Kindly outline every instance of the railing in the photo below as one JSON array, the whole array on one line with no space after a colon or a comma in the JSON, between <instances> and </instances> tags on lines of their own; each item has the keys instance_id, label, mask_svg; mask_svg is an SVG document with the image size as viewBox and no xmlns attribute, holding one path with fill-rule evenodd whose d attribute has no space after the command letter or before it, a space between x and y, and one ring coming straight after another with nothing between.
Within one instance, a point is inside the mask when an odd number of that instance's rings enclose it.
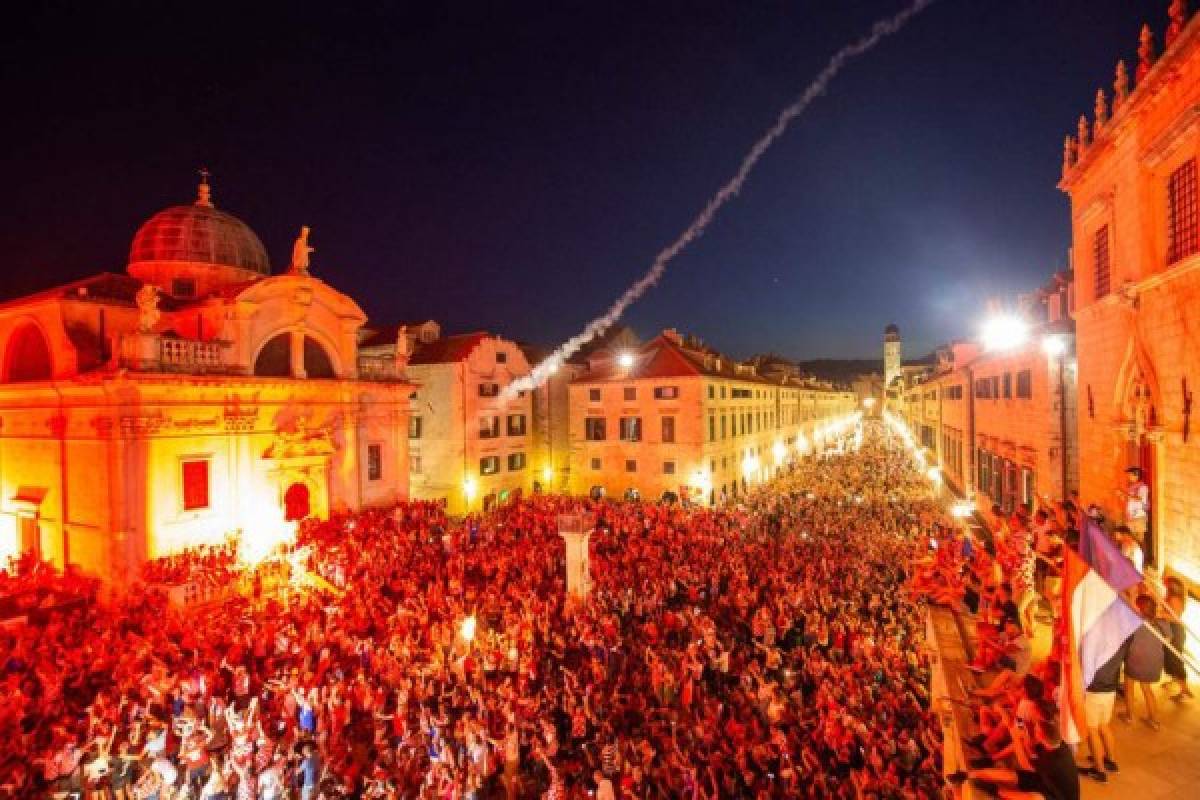
<instances>
[{"instance_id":1,"label":"railing","mask_svg":"<svg viewBox=\"0 0 1200 800\"><path fill-rule=\"evenodd\" d=\"M166 371L214 371L224 367L221 342L170 338L161 338L160 343L160 360L161 368Z\"/></svg>"},{"instance_id":2,"label":"railing","mask_svg":"<svg viewBox=\"0 0 1200 800\"><path fill-rule=\"evenodd\" d=\"M397 367L395 359L391 357L359 357L357 366L359 379L369 381L388 381L397 380L403 377Z\"/></svg>"}]
</instances>

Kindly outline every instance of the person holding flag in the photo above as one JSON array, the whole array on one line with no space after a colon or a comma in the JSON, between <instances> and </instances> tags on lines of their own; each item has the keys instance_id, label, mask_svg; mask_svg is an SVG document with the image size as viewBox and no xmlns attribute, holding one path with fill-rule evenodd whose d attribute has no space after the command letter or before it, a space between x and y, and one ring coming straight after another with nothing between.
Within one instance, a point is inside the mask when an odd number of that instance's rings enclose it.
<instances>
[{"instance_id":1,"label":"person holding flag","mask_svg":"<svg viewBox=\"0 0 1200 800\"><path fill-rule=\"evenodd\" d=\"M1061 696L1063 737L1069 744L1079 743L1083 731L1087 731L1089 752L1093 763L1087 774L1097 780L1107 780L1106 769L1115 772L1117 767L1110 724L1120 670L1128 640L1144 621L1125 601L1121 593L1139 584L1143 578L1135 567L1114 545L1094 519L1083 516L1078 552L1067 547L1064 557L1061 618L1064 622L1066 642L1062 664Z\"/></svg>"}]
</instances>

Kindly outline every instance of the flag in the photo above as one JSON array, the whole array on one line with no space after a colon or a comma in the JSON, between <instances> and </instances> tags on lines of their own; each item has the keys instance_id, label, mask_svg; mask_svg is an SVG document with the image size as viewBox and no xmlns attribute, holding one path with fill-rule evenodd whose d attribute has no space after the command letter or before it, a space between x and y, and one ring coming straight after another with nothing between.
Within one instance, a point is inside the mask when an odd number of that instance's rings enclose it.
<instances>
[{"instance_id":1,"label":"flag","mask_svg":"<svg viewBox=\"0 0 1200 800\"><path fill-rule=\"evenodd\" d=\"M1113 657L1132 633L1143 623L1140 616L1130 608L1119 593L1141 582L1141 576L1133 565L1117 548L1094 520L1085 517L1078 553L1068 548L1065 553L1062 590L1062 618L1065 624L1066 646L1062 658L1063 724L1064 738L1070 743L1077 743L1086 727L1083 711L1083 697L1097 670Z\"/></svg>"}]
</instances>

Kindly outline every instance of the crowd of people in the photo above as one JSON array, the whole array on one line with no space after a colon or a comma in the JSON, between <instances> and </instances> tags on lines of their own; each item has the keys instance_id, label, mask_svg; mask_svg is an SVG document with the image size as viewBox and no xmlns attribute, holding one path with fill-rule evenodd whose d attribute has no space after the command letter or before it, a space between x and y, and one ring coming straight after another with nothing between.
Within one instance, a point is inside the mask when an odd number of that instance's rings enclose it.
<instances>
[{"instance_id":1,"label":"crowd of people","mask_svg":"<svg viewBox=\"0 0 1200 800\"><path fill-rule=\"evenodd\" d=\"M950 526L938 531L938 550L915 565L909 587L917 596L953 609L971 623L973 655L969 667L981 676L981 685L968 688L975 730L967 742L969 769L951 776L952 782L971 780L981 785L1035 792L1055 800L1077 798L1079 774L1102 783L1117 779L1120 769L1113 719L1134 725L1134 707L1140 703L1146 710L1140 721L1152 731L1160 730L1157 693L1164 688L1174 702L1184 702L1192 697L1183 656L1186 632L1182 619L1187 596L1183 583L1173 575L1163 581L1145 558L1146 505L1148 496L1138 468L1129 469L1129 486L1120 491L1128 500L1124 523L1108 524L1097 505L1084 505L1076 495L1060 504L1042 500L1041 508L1030 516L1021 507L1007 514L997 505L982 515L984 536L975 536L968 527ZM1084 693L1085 730L1076 731L1080 742L1079 764L1061 734L1070 729L1061 718L1068 700L1061 685L1066 643L1061 580L1066 552L1079 549L1082 526L1109 540L1116 559L1123 556L1140 577L1121 597L1143 621L1106 663L1100 666ZM1049 645L1036 661L1031 640L1040 632Z\"/></svg>"},{"instance_id":2,"label":"crowd of people","mask_svg":"<svg viewBox=\"0 0 1200 800\"><path fill-rule=\"evenodd\" d=\"M0 633L0 792L23 797L77 791L89 800L354 797L461 798L931 798L942 796L940 727L932 707L921 608L900 592L938 514L922 477L872 425L861 443L834 457L805 459L735 505L717 509L536 495L464 520L448 519L439 503L416 502L301 524L290 561L313 578L294 591L247 590L198 607L173 608L161 593L143 588ZM585 600L567 599L558 514L593 514L590 593ZM229 553L197 551L148 568L147 577L160 579L229 567Z\"/></svg>"}]
</instances>

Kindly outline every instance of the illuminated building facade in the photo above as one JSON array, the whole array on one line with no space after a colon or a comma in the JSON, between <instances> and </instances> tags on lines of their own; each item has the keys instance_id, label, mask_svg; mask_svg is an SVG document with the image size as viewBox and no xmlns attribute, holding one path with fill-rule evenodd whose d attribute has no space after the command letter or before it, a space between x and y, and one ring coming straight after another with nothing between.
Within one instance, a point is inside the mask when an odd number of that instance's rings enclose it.
<instances>
[{"instance_id":1,"label":"illuminated building facade","mask_svg":"<svg viewBox=\"0 0 1200 800\"><path fill-rule=\"evenodd\" d=\"M1081 117L1075 135L1066 139L1061 189L1070 196L1075 268L1081 407L1079 417L1082 496L1103 506L1113 520L1123 517L1123 500L1115 490L1125 485L1124 469L1141 466L1151 490L1149 558L1195 583L1200 581L1200 452L1192 439L1192 397L1200 378L1200 356L1194 329L1200 292L1200 24L1182 2L1172 2L1161 55L1152 29L1144 27L1132 77L1121 62L1112 92L1098 91L1091 120Z\"/></svg>"},{"instance_id":2,"label":"illuminated building facade","mask_svg":"<svg viewBox=\"0 0 1200 800\"><path fill-rule=\"evenodd\" d=\"M408 436L411 489L413 498L445 501L449 513L458 514L486 509L531 490L536 466L533 462L532 393L524 390L510 397L504 390L516 379L527 375L531 369L524 352L515 342L483 332L444 336L436 322L430 322L396 326L375 333L361 344L365 356L391 362L399 348L408 360L408 377L416 383Z\"/></svg>"},{"instance_id":3,"label":"illuminated building facade","mask_svg":"<svg viewBox=\"0 0 1200 800\"><path fill-rule=\"evenodd\" d=\"M273 275L262 242L243 222L215 207L206 181L194 204L175 206L156 214L136 232L125 273L104 273L2 304L0 318L0 558L29 550L58 565L72 564L103 577L124 579L139 562L200 543L216 543L238 533L250 555L287 533L291 520L339 509L389 504L407 496L408 385L401 362L360 377L356 336L366 317L353 300L309 273L307 229L298 237L289 269Z\"/></svg>"},{"instance_id":4,"label":"illuminated building facade","mask_svg":"<svg viewBox=\"0 0 1200 800\"><path fill-rule=\"evenodd\" d=\"M1005 342L958 342L938 349L933 368L928 373L905 384L899 408L915 440L939 466L947 485L961 495L971 496L980 507L1001 506L1007 513L1019 507L1031 510L1045 502L1058 502L1078 487L1079 464L1076 419L1076 372L1073 323L1070 317L1070 277L1062 273L1037 292L1021 297L1014 317L1021 321L1020 336Z\"/></svg>"},{"instance_id":5,"label":"illuminated building facade","mask_svg":"<svg viewBox=\"0 0 1200 800\"><path fill-rule=\"evenodd\" d=\"M668 493L702 502L717 502L734 498L772 476L789 461L823 443L823 431L831 422L848 418L858 408L855 394L828 385L785 378L773 380L760 376L753 366L733 361L692 338L668 330L634 350L595 360L591 370L570 384L571 492L657 499Z\"/></svg>"}]
</instances>

